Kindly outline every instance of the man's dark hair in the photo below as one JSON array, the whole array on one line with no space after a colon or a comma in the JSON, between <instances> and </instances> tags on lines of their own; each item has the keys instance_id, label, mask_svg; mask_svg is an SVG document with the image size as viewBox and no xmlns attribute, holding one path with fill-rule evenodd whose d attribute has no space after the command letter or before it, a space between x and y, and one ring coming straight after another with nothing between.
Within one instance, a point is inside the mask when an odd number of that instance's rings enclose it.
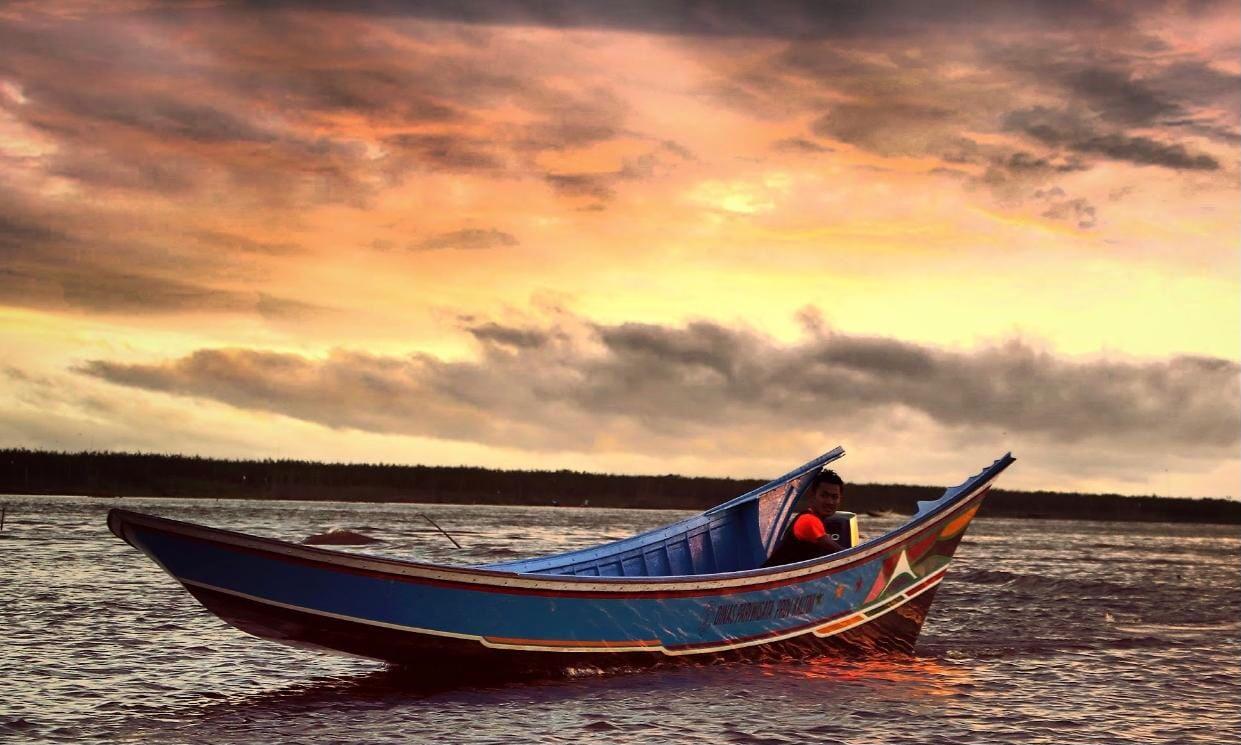
<instances>
[{"instance_id":1,"label":"man's dark hair","mask_svg":"<svg viewBox=\"0 0 1241 745\"><path fill-rule=\"evenodd\" d=\"M843 494L845 485L842 478L833 470L828 469L824 469L817 474L807 489L807 492L815 488L821 483L840 485Z\"/></svg>"}]
</instances>

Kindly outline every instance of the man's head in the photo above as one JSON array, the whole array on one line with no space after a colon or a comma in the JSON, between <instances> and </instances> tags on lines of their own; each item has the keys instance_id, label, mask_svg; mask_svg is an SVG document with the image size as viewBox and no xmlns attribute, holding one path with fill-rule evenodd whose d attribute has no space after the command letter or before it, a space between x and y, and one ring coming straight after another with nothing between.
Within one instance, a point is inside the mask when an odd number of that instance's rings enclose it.
<instances>
[{"instance_id":1,"label":"man's head","mask_svg":"<svg viewBox=\"0 0 1241 745\"><path fill-rule=\"evenodd\" d=\"M828 517L835 513L839 507L843 496L844 483L840 476L831 470L823 470L816 476L815 480L806 490L805 503L806 509L821 517Z\"/></svg>"}]
</instances>

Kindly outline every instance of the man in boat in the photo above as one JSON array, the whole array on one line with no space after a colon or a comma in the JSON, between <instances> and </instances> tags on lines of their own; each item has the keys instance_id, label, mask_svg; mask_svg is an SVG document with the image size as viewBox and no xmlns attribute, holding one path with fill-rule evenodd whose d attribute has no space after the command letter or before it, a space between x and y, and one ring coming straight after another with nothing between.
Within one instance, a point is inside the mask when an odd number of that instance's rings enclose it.
<instances>
[{"instance_id":1,"label":"man in boat","mask_svg":"<svg viewBox=\"0 0 1241 745\"><path fill-rule=\"evenodd\" d=\"M824 520L831 517L839 507L843 496L844 482L836 472L824 469L817 474L814 482L808 486L801 500L803 511L794 515L782 539L763 566L777 566L824 556L844 548L828 534L824 525Z\"/></svg>"}]
</instances>

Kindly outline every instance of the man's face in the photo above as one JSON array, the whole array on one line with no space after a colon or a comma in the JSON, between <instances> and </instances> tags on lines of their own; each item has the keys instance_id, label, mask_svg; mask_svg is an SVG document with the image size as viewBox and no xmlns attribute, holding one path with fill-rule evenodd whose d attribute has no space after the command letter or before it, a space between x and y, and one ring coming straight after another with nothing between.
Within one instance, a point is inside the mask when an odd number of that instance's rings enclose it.
<instances>
[{"instance_id":1,"label":"man's face","mask_svg":"<svg viewBox=\"0 0 1241 745\"><path fill-rule=\"evenodd\" d=\"M808 504L810 510L820 516L825 517L830 516L836 512L840 504L843 495L841 486L837 484L825 483L820 482L814 489Z\"/></svg>"}]
</instances>

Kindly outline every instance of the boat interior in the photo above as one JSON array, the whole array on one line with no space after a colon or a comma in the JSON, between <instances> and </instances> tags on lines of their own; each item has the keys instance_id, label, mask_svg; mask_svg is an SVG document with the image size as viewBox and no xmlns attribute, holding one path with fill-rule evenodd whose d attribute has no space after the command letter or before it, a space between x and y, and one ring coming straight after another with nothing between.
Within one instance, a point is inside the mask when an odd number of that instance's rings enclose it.
<instances>
[{"instance_id":1,"label":"boat interior","mask_svg":"<svg viewBox=\"0 0 1241 745\"><path fill-rule=\"evenodd\" d=\"M844 450L839 447L752 491L695 516L635 536L581 550L547 556L486 565L487 569L522 573L581 576L644 577L685 576L727 573L760 568L771 555L793 517L803 495L823 467L844 455ZM918 501L915 514L893 530L900 530L995 477L1014 460L1009 452L957 486L947 488L939 499ZM847 549L859 545L857 515L838 511L825 525L829 534Z\"/></svg>"},{"instance_id":2,"label":"boat interior","mask_svg":"<svg viewBox=\"0 0 1241 745\"><path fill-rule=\"evenodd\" d=\"M817 472L830 462L843 455L843 449L838 448L804 466L751 492L698 515L642 534L587 549L523 560L489 565L485 568L523 573L584 576L646 577L717 574L758 568L767 560L796 512L794 508ZM838 511L825 525L829 534L846 548L856 545L858 539L856 514Z\"/></svg>"}]
</instances>

